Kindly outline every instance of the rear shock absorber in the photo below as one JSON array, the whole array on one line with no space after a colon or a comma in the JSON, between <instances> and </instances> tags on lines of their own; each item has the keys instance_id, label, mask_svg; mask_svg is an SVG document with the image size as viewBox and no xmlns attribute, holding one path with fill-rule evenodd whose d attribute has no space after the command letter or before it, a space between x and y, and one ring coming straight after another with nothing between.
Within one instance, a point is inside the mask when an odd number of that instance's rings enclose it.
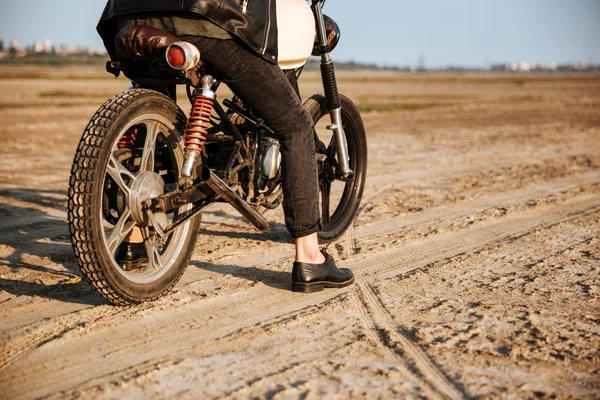
<instances>
[{"instance_id":1,"label":"rear shock absorber","mask_svg":"<svg viewBox=\"0 0 600 400\"><path fill-rule=\"evenodd\" d=\"M193 93L193 102L184 137L185 153L185 157L181 175L183 179L180 186L186 186L190 181L194 168L196 162L203 148L206 138L207 130L210 126L210 117L212 113L215 94L211 89L215 81L210 75L205 75L202 79L202 89L195 89Z\"/></svg>"}]
</instances>

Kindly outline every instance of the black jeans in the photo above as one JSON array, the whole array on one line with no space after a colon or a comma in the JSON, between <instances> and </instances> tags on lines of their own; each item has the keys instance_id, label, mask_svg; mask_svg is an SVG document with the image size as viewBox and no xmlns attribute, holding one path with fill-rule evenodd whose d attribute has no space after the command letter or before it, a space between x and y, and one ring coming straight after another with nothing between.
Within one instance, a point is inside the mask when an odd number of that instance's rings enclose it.
<instances>
[{"instance_id":1,"label":"black jeans","mask_svg":"<svg viewBox=\"0 0 600 400\"><path fill-rule=\"evenodd\" d=\"M202 60L208 64L214 72L216 78L220 79L274 131L281 145L282 163L282 183L284 198L283 203L286 227L294 238L302 237L320 230L318 177L312 119L305 109L287 78L279 67L268 62L235 40L224 40L193 36L180 37L195 45L200 51Z\"/></svg>"}]
</instances>

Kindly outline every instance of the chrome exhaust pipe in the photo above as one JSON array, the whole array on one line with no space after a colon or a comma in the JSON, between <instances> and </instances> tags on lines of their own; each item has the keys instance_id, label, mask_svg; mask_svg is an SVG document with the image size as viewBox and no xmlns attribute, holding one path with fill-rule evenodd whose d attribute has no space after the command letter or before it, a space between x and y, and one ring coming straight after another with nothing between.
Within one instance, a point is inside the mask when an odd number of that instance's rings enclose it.
<instances>
[{"instance_id":1,"label":"chrome exhaust pipe","mask_svg":"<svg viewBox=\"0 0 600 400\"><path fill-rule=\"evenodd\" d=\"M220 196L226 200L230 204L246 218L260 231L265 231L269 229L269 224L260 213L255 210L235 192L221 179L207 167L203 165L201 175L201 179Z\"/></svg>"}]
</instances>

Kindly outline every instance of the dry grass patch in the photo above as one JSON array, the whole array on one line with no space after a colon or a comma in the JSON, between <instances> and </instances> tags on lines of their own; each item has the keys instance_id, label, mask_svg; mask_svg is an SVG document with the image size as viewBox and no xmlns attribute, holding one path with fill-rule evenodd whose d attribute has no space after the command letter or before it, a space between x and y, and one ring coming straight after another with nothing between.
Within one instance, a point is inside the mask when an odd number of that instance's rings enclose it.
<instances>
[{"instance_id":1,"label":"dry grass patch","mask_svg":"<svg viewBox=\"0 0 600 400\"><path fill-rule=\"evenodd\" d=\"M42 106L46 108L52 107L61 108L67 108L84 107L95 106L99 107L102 103L97 101L85 101L69 102L43 103L31 101L32 102L18 101L11 102L9 101L0 101L0 109L17 109L38 108Z\"/></svg>"},{"instance_id":2,"label":"dry grass patch","mask_svg":"<svg viewBox=\"0 0 600 400\"><path fill-rule=\"evenodd\" d=\"M448 103L437 103L433 102L427 103L392 103L382 102L380 103L361 103L357 104L358 110L362 112L381 112L404 111L414 111L444 106L453 105Z\"/></svg>"},{"instance_id":3,"label":"dry grass patch","mask_svg":"<svg viewBox=\"0 0 600 400\"><path fill-rule=\"evenodd\" d=\"M475 96L443 94L421 95L408 94L406 95L360 96L357 102L357 108L362 112L373 112L414 111L439 107L451 106L463 103L465 101L472 100Z\"/></svg>"},{"instance_id":4,"label":"dry grass patch","mask_svg":"<svg viewBox=\"0 0 600 400\"><path fill-rule=\"evenodd\" d=\"M72 98L74 97L79 98L102 98L107 99L112 97L116 94L112 93L104 93L82 92L75 91L57 90L52 91L41 92L38 97L42 97L63 98L61 97Z\"/></svg>"}]
</instances>

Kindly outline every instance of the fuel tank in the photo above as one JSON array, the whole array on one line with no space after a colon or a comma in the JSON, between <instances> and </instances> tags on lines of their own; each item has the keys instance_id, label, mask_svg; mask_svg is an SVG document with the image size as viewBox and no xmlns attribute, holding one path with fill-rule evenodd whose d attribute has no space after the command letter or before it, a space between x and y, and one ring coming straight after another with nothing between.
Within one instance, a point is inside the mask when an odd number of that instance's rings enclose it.
<instances>
[{"instance_id":1,"label":"fuel tank","mask_svg":"<svg viewBox=\"0 0 600 400\"><path fill-rule=\"evenodd\" d=\"M315 23L312 11L306 0L276 0L278 39L278 62L281 69L292 69L300 67L305 64L313 49L315 37Z\"/></svg>"}]
</instances>

